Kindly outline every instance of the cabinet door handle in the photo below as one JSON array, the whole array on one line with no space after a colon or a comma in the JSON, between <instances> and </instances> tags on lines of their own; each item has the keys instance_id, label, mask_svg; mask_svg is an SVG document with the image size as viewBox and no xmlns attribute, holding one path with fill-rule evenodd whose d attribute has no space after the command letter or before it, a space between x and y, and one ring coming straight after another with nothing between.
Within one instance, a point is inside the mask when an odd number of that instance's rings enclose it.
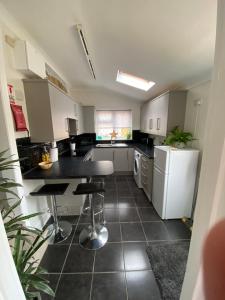
<instances>
[{"instance_id":1,"label":"cabinet door handle","mask_svg":"<svg viewBox=\"0 0 225 300\"><path fill-rule=\"evenodd\" d=\"M151 130L153 127L153 119L151 119L153 118L149 119L149 129Z\"/></svg>"},{"instance_id":2,"label":"cabinet door handle","mask_svg":"<svg viewBox=\"0 0 225 300\"><path fill-rule=\"evenodd\" d=\"M157 130L160 130L160 118L157 118Z\"/></svg>"}]
</instances>

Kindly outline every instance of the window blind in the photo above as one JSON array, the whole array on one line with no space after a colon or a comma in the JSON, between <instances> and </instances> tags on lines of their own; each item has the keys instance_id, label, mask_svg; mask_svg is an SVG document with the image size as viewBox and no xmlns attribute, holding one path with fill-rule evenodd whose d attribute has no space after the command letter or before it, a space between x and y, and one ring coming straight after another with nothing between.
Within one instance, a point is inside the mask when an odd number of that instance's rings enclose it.
<instances>
[{"instance_id":1,"label":"window blind","mask_svg":"<svg viewBox=\"0 0 225 300\"><path fill-rule=\"evenodd\" d=\"M96 132L97 140L108 140L112 139L110 133L114 132L115 130L117 140L124 140L131 139L132 137L132 111L130 110L97 110L96 113Z\"/></svg>"}]
</instances>

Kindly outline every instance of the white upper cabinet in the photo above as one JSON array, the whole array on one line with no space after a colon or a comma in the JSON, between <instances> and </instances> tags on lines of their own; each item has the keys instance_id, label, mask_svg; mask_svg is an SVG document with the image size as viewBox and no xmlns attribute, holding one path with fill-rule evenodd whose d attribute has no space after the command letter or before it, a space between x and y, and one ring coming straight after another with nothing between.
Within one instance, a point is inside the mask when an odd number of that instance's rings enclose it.
<instances>
[{"instance_id":1,"label":"white upper cabinet","mask_svg":"<svg viewBox=\"0 0 225 300\"><path fill-rule=\"evenodd\" d=\"M27 80L27 79L22 82L24 82L24 86L26 101L28 117L29 121L30 133L32 142L50 142L64 139L69 137L68 128L68 118L75 119L74 106L74 101L67 95L58 88L51 83L46 80Z\"/></svg>"},{"instance_id":2,"label":"white upper cabinet","mask_svg":"<svg viewBox=\"0 0 225 300\"><path fill-rule=\"evenodd\" d=\"M142 106L141 111L141 130L147 133L160 136L166 136L168 132L172 130L176 125L183 129L186 107L186 91L172 91L174 92L169 92L149 101Z\"/></svg>"},{"instance_id":3,"label":"white upper cabinet","mask_svg":"<svg viewBox=\"0 0 225 300\"><path fill-rule=\"evenodd\" d=\"M36 75L41 78L46 78L46 74L45 61L43 57L40 52L37 51L29 42L21 40L17 40L15 46L14 50L15 60L15 65L16 69L21 71L27 74L32 76Z\"/></svg>"},{"instance_id":4,"label":"white upper cabinet","mask_svg":"<svg viewBox=\"0 0 225 300\"><path fill-rule=\"evenodd\" d=\"M83 120L84 132L87 133L95 133L95 107L93 106L83 106Z\"/></svg>"}]
</instances>

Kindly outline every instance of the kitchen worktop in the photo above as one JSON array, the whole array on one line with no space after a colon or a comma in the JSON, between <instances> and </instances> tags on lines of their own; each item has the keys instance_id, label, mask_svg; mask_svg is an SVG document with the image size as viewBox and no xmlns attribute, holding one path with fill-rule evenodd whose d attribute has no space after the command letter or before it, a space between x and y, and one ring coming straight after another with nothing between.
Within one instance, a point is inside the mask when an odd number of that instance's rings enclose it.
<instances>
[{"instance_id":1,"label":"kitchen worktop","mask_svg":"<svg viewBox=\"0 0 225 300\"><path fill-rule=\"evenodd\" d=\"M23 175L23 179L43 179L47 180L48 179L62 179L77 178L100 177L109 175L113 174L113 163L110 161L84 161L75 157L60 157L58 161L53 163L53 166L48 170L43 170L38 167L24 174Z\"/></svg>"},{"instance_id":2,"label":"kitchen worktop","mask_svg":"<svg viewBox=\"0 0 225 300\"><path fill-rule=\"evenodd\" d=\"M125 143L128 145L120 147L116 146L116 144L113 144L108 147L96 147L96 145L94 145L82 146L77 149L78 153L80 150L83 154L84 159L85 161L85 158L88 154L88 152L95 148L98 149L105 149L110 148L108 149L114 148L118 149L119 148L133 148L138 151L145 155L147 157L151 159L155 158L154 157L154 147L146 144L137 143L131 142L133 143Z\"/></svg>"},{"instance_id":3,"label":"kitchen worktop","mask_svg":"<svg viewBox=\"0 0 225 300\"><path fill-rule=\"evenodd\" d=\"M81 146L77 149L77 153L79 153L79 156L71 156L59 157L59 162L54 162L52 168L48 170L43 170L37 167L23 174L23 179L52 179L75 178L83 178L95 176L105 176L113 173L113 166L111 162L107 161L85 161L89 154L92 149L105 149L108 147L100 148L96 147L96 145L87 145L85 146ZM143 154L150 159L154 159L154 147L151 147L145 144L135 143L127 143L127 146L121 148L133 148ZM107 148L120 148L120 147L114 145Z\"/></svg>"}]
</instances>

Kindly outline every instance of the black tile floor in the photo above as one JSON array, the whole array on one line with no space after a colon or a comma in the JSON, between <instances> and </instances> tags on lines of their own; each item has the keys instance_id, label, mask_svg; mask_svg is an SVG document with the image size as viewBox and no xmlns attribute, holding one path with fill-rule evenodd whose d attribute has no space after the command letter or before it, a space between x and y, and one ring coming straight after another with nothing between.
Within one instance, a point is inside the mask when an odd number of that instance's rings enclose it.
<instances>
[{"instance_id":1,"label":"black tile floor","mask_svg":"<svg viewBox=\"0 0 225 300\"><path fill-rule=\"evenodd\" d=\"M105 195L105 216L107 223L106 225L109 231L109 239L107 244L102 248L96 251L85 250L78 245L79 233L88 221L87 216L76 216L62 217L72 223L74 229L71 237L62 244L54 245L49 245L45 254L42 260L41 265L48 270L50 283L56 294L55 300L68 300L72 299L87 300L149 300L153 299L157 300L161 299L154 275L146 252L146 248L149 243L153 243L157 241L182 240L190 239L190 232L181 221L177 220L162 221L157 214L151 204L146 197L142 190L138 189L132 177L133 176L112 176L105 179L106 194ZM42 300L48 300L52 298L43 294Z\"/></svg>"}]
</instances>

